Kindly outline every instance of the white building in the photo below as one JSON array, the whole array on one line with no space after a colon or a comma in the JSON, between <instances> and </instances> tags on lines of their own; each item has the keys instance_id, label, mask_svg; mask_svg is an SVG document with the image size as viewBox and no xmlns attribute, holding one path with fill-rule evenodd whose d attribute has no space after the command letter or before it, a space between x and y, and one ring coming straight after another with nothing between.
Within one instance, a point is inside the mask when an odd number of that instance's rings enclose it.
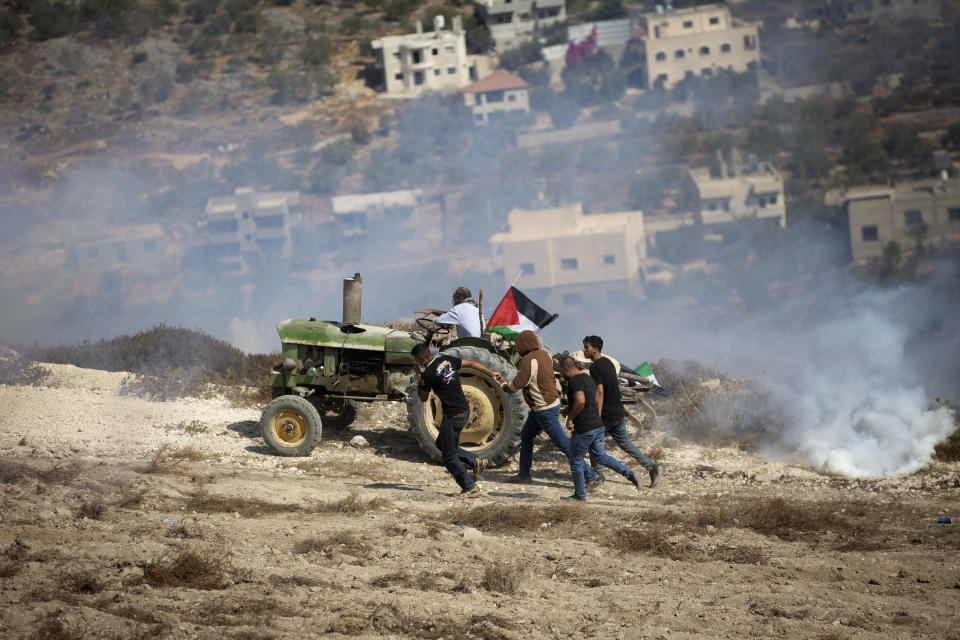
<instances>
[{"instance_id":1,"label":"white building","mask_svg":"<svg viewBox=\"0 0 960 640\"><path fill-rule=\"evenodd\" d=\"M393 96L414 97L429 91L452 92L471 83L486 71L485 57L467 55L464 30L460 16L453 17L451 30L444 29L443 16L437 16L433 32L424 33L422 23L417 21L415 34L387 36L371 41L376 59L375 67L383 72L386 93Z\"/></svg>"},{"instance_id":2,"label":"white building","mask_svg":"<svg viewBox=\"0 0 960 640\"><path fill-rule=\"evenodd\" d=\"M487 124L495 114L503 114L512 112L529 113L528 84L521 78L504 71L498 70L492 74L459 90L463 96L465 106L471 109L475 124Z\"/></svg>"},{"instance_id":3,"label":"white building","mask_svg":"<svg viewBox=\"0 0 960 640\"><path fill-rule=\"evenodd\" d=\"M699 213L705 226L724 224L747 218L768 219L783 228L786 224L783 180L771 163L752 160L744 163L738 150L733 148L729 164L718 150L718 167L716 171L706 168L690 169L689 175L697 191L700 201Z\"/></svg>"},{"instance_id":4,"label":"white building","mask_svg":"<svg viewBox=\"0 0 960 640\"><path fill-rule=\"evenodd\" d=\"M81 272L97 272L117 268L139 272L175 268L177 258L174 254L170 239L157 223L111 227L99 235L82 239L75 244L77 270Z\"/></svg>"},{"instance_id":5,"label":"white building","mask_svg":"<svg viewBox=\"0 0 960 640\"><path fill-rule=\"evenodd\" d=\"M497 50L501 52L518 47L521 43L532 38L537 30L566 20L565 0L479 0L474 4L477 18L487 26L496 45Z\"/></svg>"},{"instance_id":6,"label":"white building","mask_svg":"<svg viewBox=\"0 0 960 640\"><path fill-rule=\"evenodd\" d=\"M545 308L578 307L585 303L608 303L630 296L642 296L641 266L646 259L643 212L638 211L584 215L580 203L566 207L540 210L513 209L508 216L509 231L493 235L490 240L495 267L503 269L507 287L522 270L516 286L535 297Z\"/></svg>"},{"instance_id":7,"label":"white building","mask_svg":"<svg viewBox=\"0 0 960 640\"><path fill-rule=\"evenodd\" d=\"M205 213L209 255L218 259L228 271L245 272L248 266L243 254L262 254L269 257L289 259L293 254L291 229L303 225L298 192L275 192L257 193L252 187L236 188L233 196L210 198L206 206Z\"/></svg>"},{"instance_id":8,"label":"white building","mask_svg":"<svg viewBox=\"0 0 960 640\"><path fill-rule=\"evenodd\" d=\"M423 194L421 189L415 189L337 196L332 198L335 232L344 239L365 235L371 226L383 228L397 228L408 220L421 202Z\"/></svg>"},{"instance_id":9,"label":"white building","mask_svg":"<svg viewBox=\"0 0 960 640\"><path fill-rule=\"evenodd\" d=\"M668 90L685 78L692 76L708 77L723 69L741 73L759 66L758 25L733 18L726 4L713 4L673 10L668 2L666 8L659 4L656 12L643 14L638 22L643 34L640 38L649 88L660 86Z\"/></svg>"}]
</instances>

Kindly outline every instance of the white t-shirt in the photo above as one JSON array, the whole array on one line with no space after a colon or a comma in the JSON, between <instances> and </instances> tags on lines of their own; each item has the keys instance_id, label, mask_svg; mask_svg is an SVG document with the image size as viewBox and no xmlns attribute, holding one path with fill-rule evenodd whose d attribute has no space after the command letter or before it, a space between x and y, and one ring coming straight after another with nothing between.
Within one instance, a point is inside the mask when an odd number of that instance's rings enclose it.
<instances>
[{"instance_id":1,"label":"white t-shirt","mask_svg":"<svg viewBox=\"0 0 960 640\"><path fill-rule=\"evenodd\" d=\"M445 313L435 318L436 323L442 325L456 325L458 337L481 337L481 327L479 311L478 307L466 302L462 302Z\"/></svg>"}]
</instances>

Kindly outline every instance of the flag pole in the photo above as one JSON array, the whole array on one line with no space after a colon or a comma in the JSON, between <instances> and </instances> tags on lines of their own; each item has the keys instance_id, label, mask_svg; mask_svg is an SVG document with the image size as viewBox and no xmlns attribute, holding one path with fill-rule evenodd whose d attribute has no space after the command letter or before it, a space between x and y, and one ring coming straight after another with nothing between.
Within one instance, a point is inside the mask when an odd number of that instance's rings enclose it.
<instances>
[{"instance_id":1,"label":"flag pole","mask_svg":"<svg viewBox=\"0 0 960 640\"><path fill-rule=\"evenodd\" d=\"M510 287L508 287L508 289L514 286L517 282L523 273L522 267L514 280L510 285Z\"/></svg>"}]
</instances>

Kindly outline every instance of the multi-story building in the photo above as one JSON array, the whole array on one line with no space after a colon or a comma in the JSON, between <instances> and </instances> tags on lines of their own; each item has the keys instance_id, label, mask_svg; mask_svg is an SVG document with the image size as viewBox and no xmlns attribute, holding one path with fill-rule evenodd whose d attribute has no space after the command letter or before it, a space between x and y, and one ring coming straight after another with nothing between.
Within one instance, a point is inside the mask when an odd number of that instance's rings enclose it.
<instances>
[{"instance_id":1,"label":"multi-story building","mask_svg":"<svg viewBox=\"0 0 960 640\"><path fill-rule=\"evenodd\" d=\"M444 19L440 15L435 20L433 32L424 33L422 23L417 21L415 34L387 36L372 41L371 45L376 58L375 67L382 72L385 90L388 95L414 97L428 91L452 92L476 80L486 69L483 56L467 56L465 36L460 16L453 17L451 30L444 29Z\"/></svg>"},{"instance_id":2,"label":"multi-story building","mask_svg":"<svg viewBox=\"0 0 960 640\"><path fill-rule=\"evenodd\" d=\"M726 4L714 4L676 9L668 2L666 6L658 5L657 11L640 16L639 25L643 33L640 37L642 54L649 88L660 87L669 89L685 78L694 76L709 77L724 69L737 72L743 72L759 67L758 25L733 18Z\"/></svg>"},{"instance_id":3,"label":"multi-story building","mask_svg":"<svg viewBox=\"0 0 960 640\"><path fill-rule=\"evenodd\" d=\"M234 272L245 272L249 263L243 256L262 255L274 258L291 258L293 249L291 229L302 225L299 192L273 192L257 193L252 187L236 188L233 196L215 197L208 200L205 211L208 255L218 259L226 270Z\"/></svg>"},{"instance_id":4,"label":"multi-story building","mask_svg":"<svg viewBox=\"0 0 960 640\"><path fill-rule=\"evenodd\" d=\"M540 210L513 209L508 215L509 231L497 234L489 238L495 267L502 269L508 286L520 272L516 285L549 309L578 307L585 303L608 303L629 296L642 296L641 265L646 259L643 212L638 211L584 215L580 203L566 207Z\"/></svg>"},{"instance_id":5,"label":"multi-story building","mask_svg":"<svg viewBox=\"0 0 960 640\"><path fill-rule=\"evenodd\" d=\"M531 39L537 30L566 20L565 0L477 0L474 5L477 17L488 28L499 52L515 48L524 41Z\"/></svg>"},{"instance_id":6,"label":"multi-story building","mask_svg":"<svg viewBox=\"0 0 960 640\"><path fill-rule=\"evenodd\" d=\"M104 271L116 268L133 269L139 272L173 268L177 259L170 252L170 239L157 223L114 227L95 237L89 237L76 243L75 247L77 271L84 273Z\"/></svg>"},{"instance_id":7,"label":"multi-story building","mask_svg":"<svg viewBox=\"0 0 960 640\"><path fill-rule=\"evenodd\" d=\"M336 196L331 199L334 216L334 232L343 239L365 235L371 227L396 230L409 219L422 200L423 194L421 189L415 189Z\"/></svg>"},{"instance_id":8,"label":"multi-story building","mask_svg":"<svg viewBox=\"0 0 960 640\"><path fill-rule=\"evenodd\" d=\"M699 197L699 213L705 226L709 230L711 226L724 224L747 218L770 220L783 228L786 224L783 180L771 163L758 161L751 158L745 164L739 151L733 148L729 164L724 158L721 152L717 153L717 168L698 168L689 170L689 175Z\"/></svg>"},{"instance_id":9,"label":"multi-story building","mask_svg":"<svg viewBox=\"0 0 960 640\"><path fill-rule=\"evenodd\" d=\"M888 245L894 241L904 253L909 253L919 246L929 244L960 243L960 186L952 182L940 181L932 184L928 183L890 187L855 187L836 194L828 194L827 204L840 203L848 219L852 261L862 263L881 256Z\"/></svg>"},{"instance_id":10,"label":"multi-story building","mask_svg":"<svg viewBox=\"0 0 960 640\"><path fill-rule=\"evenodd\" d=\"M490 122L491 116L513 112L529 113L528 85L523 79L506 72L497 70L492 74L459 90L463 96L465 105L472 110L475 123L486 124Z\"/></svg>"}]
</instances>

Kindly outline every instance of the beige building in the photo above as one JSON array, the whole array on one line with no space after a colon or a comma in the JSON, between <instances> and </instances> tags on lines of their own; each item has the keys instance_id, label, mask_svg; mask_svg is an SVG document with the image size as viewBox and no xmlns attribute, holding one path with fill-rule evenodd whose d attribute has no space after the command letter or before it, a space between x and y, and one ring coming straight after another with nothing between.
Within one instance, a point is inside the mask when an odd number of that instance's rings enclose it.
<instances>
[{"instance_id":1,"label":"beige building","mask_svg":"<svg viewBox=\"0 0 960 640\"><path fill-rule=\"evenodd\" d=\"M743 218L768 219L785 228L786 222L783 180L771 163L752 160L744 163L739 150L733 149L729 163L724 159L722 153L718 151L718 167L713 171L709 168L696 168L688 171L700 200L699 213L705 226L725 224Z\"/></svg>"},{"instance_id":2,"label":"beige building","mask_svg":"<svg viewBox=\"0 0 960 640\"><path fill-rule=\"evenodd\" d=\"M233 196L210 198L206 206L205 213L209 255L218 259L227 271L245 272L248 266L244 255L261 254L274 258L290 259L293 251L291 230L302 225L299 192L273 192L257 193L252 187L237 188Z\"/></svg>"},{"instance_id":3,"label":"beige building","mask_svg":"<svg viewBox=\"0 0 960 640\"><path fill-rule=\"evenodd\" d=\"M117 268L132 269L139 271L160 270L176 266L177 257L174 255L169 236L156 224L144 224L109 228L105 234L93 238L89 238L79 241L75 246L77 271L89 273Z\"/></svg>"},{"instance_id":4,"label":"beige building","mask_svg":"<svg viewBox=\"0 0 960 640\"><path fill-rule=\"evenodd\" d=\"M485 57L467 55L464 30L460 16L453 17L452 29L445 30L443 16L437 16L434 26L434 31L425 33L421 21L416 22L416 34L387 36L371 41L376 59L375 67L383 72L386 94L401 97L414 97L429 91L452 92L471 83L486 71Z\"/></svg>"},{"instance_id":5,"label":"beige building","mask_svg":"<svg viewBox=\"0 0 960 640\"><path fill-rule=\"evenodd\" d=\"M471 109L475 123L486 124L490 122L491 116L513 112L529 113L528 85L523 79L506 72L497 70L492 74L459 90L464 98L464 104Z\"/></svg>"},{"instance_id":6,"label":"beige building","mask_svg":"<svg viewBox=\"0 0 960 640\"><path fill-rule=\"evenodd\" d=\"M643 213L639 211L585 215L580 204L565 207L540 210L513 209L508 216L509 231L493 235L490 240L495 267L503 269L507 287L521 271L516 286L531 295L546 308L576 307L586 303L609 303L625 297L642 295L641 265L646 259Z\"/></svg>"},{"instance_id":7,"label":"beige building","mask_svg":"<svg viewBox=\"0 0 960 640\"><path fill-rule=\"evenodd\" d=\"M726 4L713 4L673 10L668 2L667 9L659 4L656 12L644 14L640 17L639 24L643 34L640 38L649 88L660 86L668 90L685 78L691 76L709 77L722 69L741 72L759 67L758 25L733 18Z\"/></svg>"},{"instance_id":8,"label":"beige building","mask_svg":"<svg viewBox=\"0 0 960 640\"><path fill-rule=\"evenodd\" d=\"M852 259L857 264L882 256L885 247L895 241L903 252L910 252L920 244L960 243L960 188L956 183L936 182L895 188L885 187L858 187L827 195L827 205L840 203L848 218Z\"/></svg>"},{"instance_id":9,"label":"beige building","mask_svg":"<svg viewBox=\"0 0 960 640\"><path fill-rule=\"evenodd\" d=\"M408 221L421 203L423 198L422 189L413 189L337 196L332 198L332 205L334 216L334 230L343 239L366 235L370 228L398 229Z\"/></svg>"},{"instance_id":10,"label":"beige building","mask_svg":"<svg viewBox=\"0 0 960 640\"><path fill-rule=\"evenodd\" d=\"M565 0L480 0L475 3L475 11L479 21L487 26L499 52L515 48L523 42L532 38L537 30L566 20Z\"/></svg>"}]
</instances>

